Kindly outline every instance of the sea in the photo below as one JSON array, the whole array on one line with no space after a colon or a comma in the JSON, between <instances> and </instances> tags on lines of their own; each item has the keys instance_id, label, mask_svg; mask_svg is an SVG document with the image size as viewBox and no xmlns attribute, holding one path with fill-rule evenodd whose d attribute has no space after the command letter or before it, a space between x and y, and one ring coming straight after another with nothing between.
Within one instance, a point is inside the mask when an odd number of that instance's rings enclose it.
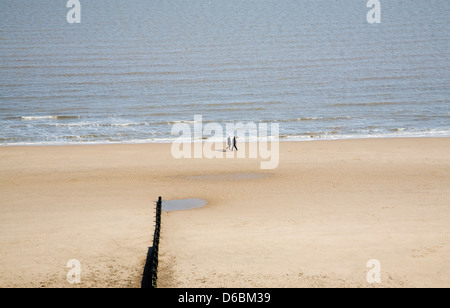
<instances>
[{"instance_id":1,"label":"sea","mask_svg":"<svg viewBox=\"0 0 450 308\"><path fill-rule=\"evenodd\" d=\"M394 137L450 137L450 0L338 0L104 0L86 1L47 0L43 1L0 0L0 145L35 145L129 143L168 143L180 137L172 132L175 123L194 124L194 116L202 115L203 124L218 123L224 126L228 123L278 123L282 140L316 140ZM69 16L80 16L80 23L69 23ZM368 16L379 16L379 23L370 23Z\"/></svg>"}]
</instances>

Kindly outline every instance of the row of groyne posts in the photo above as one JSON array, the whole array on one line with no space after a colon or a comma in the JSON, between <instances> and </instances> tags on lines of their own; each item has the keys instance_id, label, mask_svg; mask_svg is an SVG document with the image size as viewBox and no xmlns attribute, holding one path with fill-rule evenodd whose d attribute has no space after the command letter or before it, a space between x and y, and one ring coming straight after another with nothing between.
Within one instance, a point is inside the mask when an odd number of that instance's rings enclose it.
<instances>
[{"instance_id":1,"label":"row of groyne posts","mask_svg":"<svg viewBox=\"0 0 450 308\"><path fill-rule=\"evenodd\" d=\"M156 203L155 228L154 232L153 245L154 246L150 247L147 255L147 261L145 266L144 271L142 282L142 288L157 288L158 268L158 259L161 225L162 201L162 197L159 197Z\"/></svg>"}]
</instances>

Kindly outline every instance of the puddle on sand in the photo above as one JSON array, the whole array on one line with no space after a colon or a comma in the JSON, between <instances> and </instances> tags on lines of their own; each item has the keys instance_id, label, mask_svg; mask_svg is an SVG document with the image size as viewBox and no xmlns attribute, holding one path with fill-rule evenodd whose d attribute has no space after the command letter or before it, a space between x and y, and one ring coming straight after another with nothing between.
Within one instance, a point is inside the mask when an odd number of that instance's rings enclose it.
<instances>
[{"instance_id":1,"label":"puddle on sand","mask_svg":"<svg viewBox=\"0 0 450 308\"><path fill-rule=\"evenodd\" d=\"M169 211L187 210L199 208L204 206L208 203L204 200L200 199L181 199L177 200L170 200L164 201L163 199L162 206L162 211L166 212Z\"/></svg>"}]
</instances>

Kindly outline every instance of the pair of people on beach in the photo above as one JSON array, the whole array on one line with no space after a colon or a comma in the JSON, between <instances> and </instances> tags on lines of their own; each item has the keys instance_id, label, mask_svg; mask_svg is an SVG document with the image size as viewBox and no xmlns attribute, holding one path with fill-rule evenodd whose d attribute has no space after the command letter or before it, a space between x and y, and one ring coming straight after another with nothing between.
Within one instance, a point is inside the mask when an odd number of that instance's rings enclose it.
<instances>
[{"instance_id":1,"label":"pair of people on beach","mask_svg":"<svg viewBox=\"0 0 450 308\"><path fill-rule=\"evenodd\" d=\"M228 145L226 149L229 150L234 151L235 148L236 150L237 151L238 151L237 144L236 136L234 136L233 141L233 146L232 143L230 135L227 140L227 143Z\"/></svg>"}]
</instances>

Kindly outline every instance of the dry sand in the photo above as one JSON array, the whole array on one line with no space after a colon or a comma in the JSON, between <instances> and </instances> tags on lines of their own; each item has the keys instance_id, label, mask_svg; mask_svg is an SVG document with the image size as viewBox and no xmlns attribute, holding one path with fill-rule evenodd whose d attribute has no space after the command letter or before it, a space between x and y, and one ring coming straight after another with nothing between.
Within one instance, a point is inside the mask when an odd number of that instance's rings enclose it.
<instances>
[{"instance_id":1,"label":"dry sand","mask_svg":"<svg viewBox=\"0 0 450 308\"><path fill-rule=\"evenodd\" d=\"M29 147L0 147L0 287L75 287L66 281L66 263L71 259L78 259L82 266L80 287L140 287L147 250L153 238L153 202L160 194L165 199L200 198L209 202L201 209L163 213L160 253L159 287L450 287L450 138L407 138L301 142L281 142L280 165L276 170L260 170L260 161L253 159L173 159L168 144ZM368 285L366 262L375 258L381 262L381 285Z\"/></svg>"}]
</instances>

